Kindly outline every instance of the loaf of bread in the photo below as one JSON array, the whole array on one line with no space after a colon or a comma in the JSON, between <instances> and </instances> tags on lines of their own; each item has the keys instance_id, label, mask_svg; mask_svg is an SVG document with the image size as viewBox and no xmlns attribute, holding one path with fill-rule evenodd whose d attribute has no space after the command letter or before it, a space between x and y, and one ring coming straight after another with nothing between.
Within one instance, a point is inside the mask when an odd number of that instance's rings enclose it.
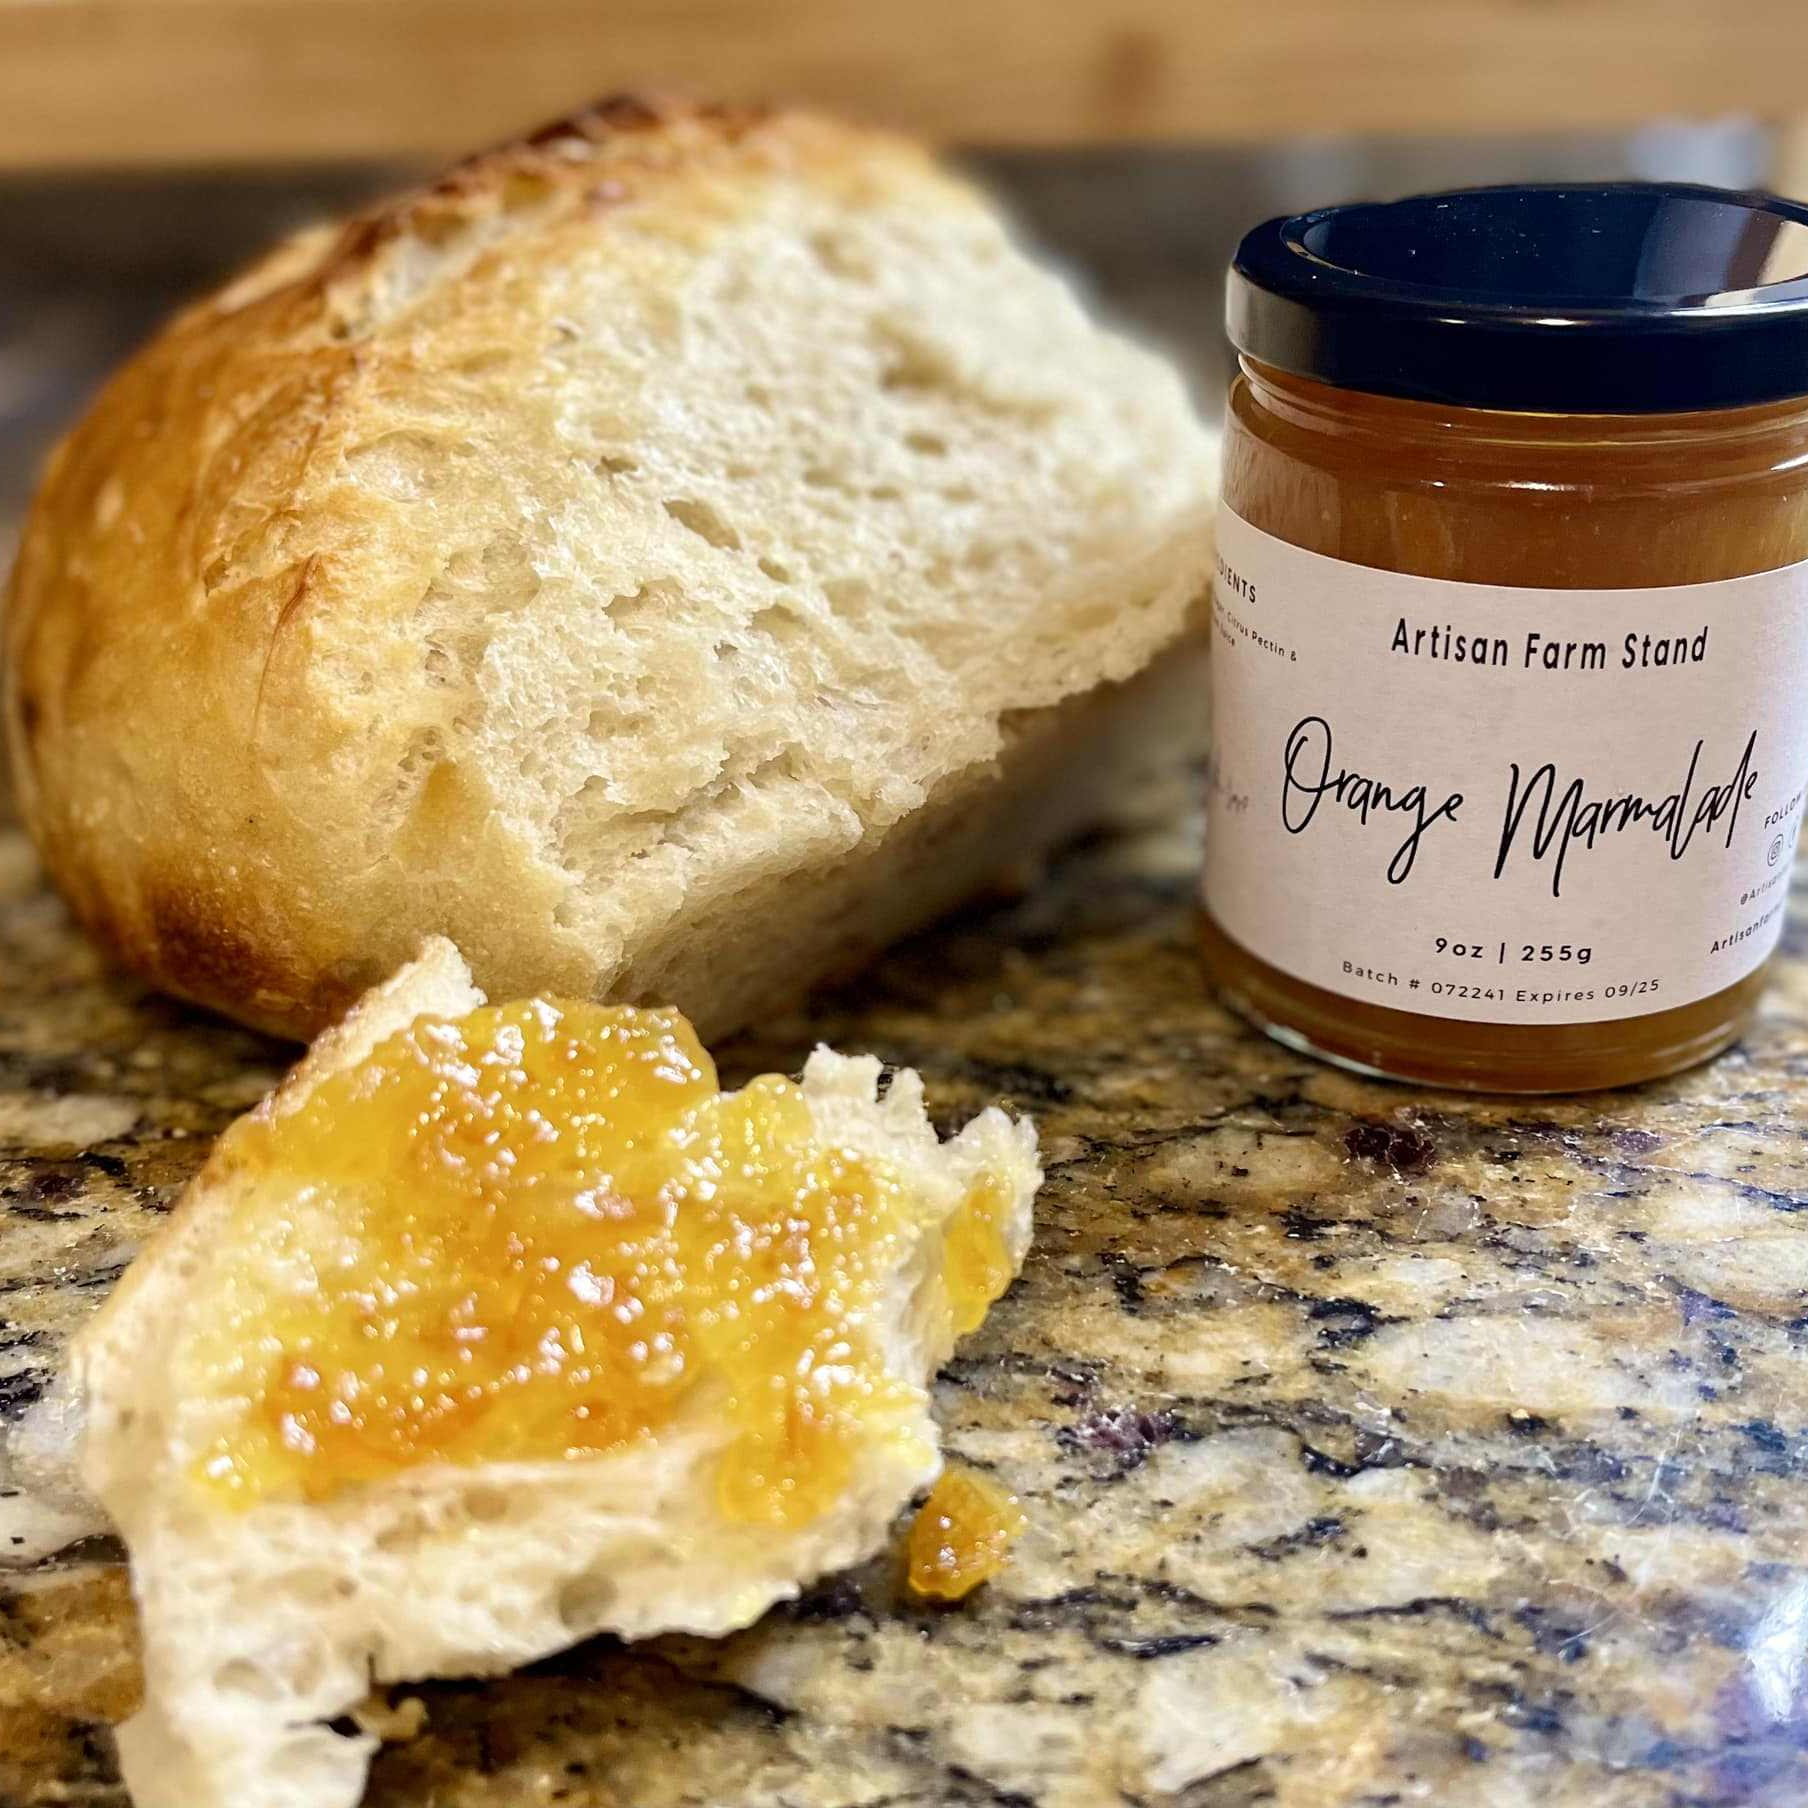
<instances>
[{"instance_id":1,"label":"loaf of bread","mask_svg":"<svg viewBox=\"0 0 1808 1808\"><path fill-rule=\"evenodd\" d=\"M1093 322L1065 281L1020 250L995 206L909 143L823 118L615 102L466 164L341 229L307 232L170 325L119 373L55 455L24 532L9 603L6 714L19 803L52 875L83 923L120 962L163 987L280 1033L312 1034L434 931L457 941L487 991L673 1001L714 1035L870 953L1095 814L1152 734L1172 732L1162 690L1207 579L1214 444L1164 361Z\"/></svg>"},{"instance_id":2,"label":"loaf of bread","mask_svg":"<svg viewBox=\"0 0 1808 1808\"><path fill-rule=\"evenodd\" d=\"M71 1348L58 1426L79 1428L81 1473L128 1546L144 1648L145 1702L118 1733L124 1779L138 1808L354 1808L376 1740L334 1725L380 1682L506 1671L605 1630L633 1638L671 1629L713 1635L746 1625L812 1578L863 1559L885 1543L900 1507L941 1468L927 1382L953 1348L951 1236L973 1186L989 1187L1002 1262L984 1296L993 1298L1024 1260L1039 1172L1033 1128L989 1108L945 1144L927 1122L918 1076L902 1071L879 1097L879 1062L816 1051L800 1091L821 1145L879 1167L909 1194L912 1210L874 1255L870 1299L835 1350L846 1372L889 1403L852 1441L830 1497L780 1524L728 1509L718 1467L740 1430L733 1386L701 1362L658 1428L592 1453L470 1462L435 1458L316 1497L293 1489L238 1502L204 1485L220 1430L260 1411L259 1379L295 1360L256 1309L317 1296L316 1272L337 1265L366 1278L354 1199L307 1172L271 1172L251 1158L259 1143L229 1131L172 1216ZM483 1002L456 950L439 940L329 1031L256 1115L251 1128L303 1109L311 1093L424 1015L455 1021ZM746 1292L808 1293L810 1268L773 1271L785 1234L726 1178L719 1191L742 1236L711 1255L715 1267L745 1263ZM597 1274L634 1273L616 1240L646 1235L630 1200L599 1208L581 1193L570 1208L594 1228ZM405 1272L369 1272L372 1305L369 1336L412 1311ZM548 1418L544 1399L493 1408L535 1428ZM239 1365L222 1380L212 1366L224 1336ZM505 1187L500 1212L523 1203Z\"/></svg>"}]
</instances>

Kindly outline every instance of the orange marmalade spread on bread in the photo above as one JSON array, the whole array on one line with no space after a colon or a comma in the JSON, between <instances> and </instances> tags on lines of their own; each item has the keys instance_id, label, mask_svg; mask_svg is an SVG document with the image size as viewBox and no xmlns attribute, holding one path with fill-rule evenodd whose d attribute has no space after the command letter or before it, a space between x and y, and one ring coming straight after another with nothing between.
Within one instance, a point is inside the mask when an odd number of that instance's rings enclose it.
<instances>
[{"instance_id":1,"label":"orange marmalade spread on bread","mask_svg":"<svg viewBox=\"0 0 1808 1808\"><path fill-rule=\"evenodd\" d=\"M1028 1523L1017 1498L980 1474L950 1469L943 1472L915 1518L910 1535L908 1579L911 1590L921 1596L946 1600L959 1600L1002 1571L1010 1546Z\"/></svg>"},{"instance_id":2,"label":"orange marmalade spread on bread","mask_svg":"<svg viewBox=\"0 0 1808 1808\"><path fill-rule=\"evenodd\" d=\"M946 1279L953 1315L953 1332L962 1336L980 1326L990 1305L1008 1289L1014 1272L1000 1220L1011 1202L1003 1182L994 1175L982 1174L974 1183L948 1232L946 1243Z\"/></svg>"},{"instance_id":3,"label":"orange marmalade spread on bread","mask_svg":"<svg viewBox=\"0 0 1808 1808\"><path fill-rule=\"evenodd\" d=\"M457 1022L425 1017L315 1087L295 1110L241 1119L222 1139L221 1158L251 1195L221 1255L227 1310L201 1333L211 1393L236 1407L194 1470L203 1486L241 1504L274 1494L316 1500L422 1463L581 1459L651 1438L691 1404L729 1431L718 1470L721 1511L737 1520L803 1524L834 1500L865 1440L905 1435L920 1392L886 1371L870 1323L880 1289L925 1210L893 1171L821 1140L800 1089L773 1075L724 1096L709 1056L677 1012L538 1001L478 1009ZM949 1228L949 1308L955 1327L971 1327L1009 1281L997 1182L982 1176Z\"/></svg>"}]
</instances>

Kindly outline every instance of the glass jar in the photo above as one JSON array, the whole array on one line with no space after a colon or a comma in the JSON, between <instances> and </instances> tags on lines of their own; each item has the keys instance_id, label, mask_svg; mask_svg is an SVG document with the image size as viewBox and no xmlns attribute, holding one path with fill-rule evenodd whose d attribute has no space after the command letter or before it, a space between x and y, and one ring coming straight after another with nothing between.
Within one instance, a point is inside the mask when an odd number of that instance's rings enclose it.
<instances>
[{"instance_id":1,"label":"glass jar","mask_svg":"<svg viewBox=\"0 0 1808 1808\"><path fill-rule=\"evenodd\" d=\"M1231 393L1213 629L1213 729L1202 934L1208 970L1228 1003L1285 1041L1368 1071L1469 1089L1537 1093L1619 1085L1672 1072L1724 1049L1750 1020L1782 921L1808 763L1808 211L1783 203L1673 185L1476 191L1274 221L1247 238L1232 277L1230 322L1242 369Z\"/></svg>"}]
</instances>

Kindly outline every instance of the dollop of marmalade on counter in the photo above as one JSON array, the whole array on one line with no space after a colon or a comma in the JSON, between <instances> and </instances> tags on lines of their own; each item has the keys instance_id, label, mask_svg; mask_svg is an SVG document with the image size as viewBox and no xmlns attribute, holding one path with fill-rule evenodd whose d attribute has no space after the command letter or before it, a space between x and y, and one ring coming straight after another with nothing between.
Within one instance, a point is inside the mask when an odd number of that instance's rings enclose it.
<instances>
[{"instance_id":1,"label":"dollop of marmalade on counter","mask_svg":"<svg viewBox=\"0 0 1808 1808\"><path fill-rule=\"evenodd\" d=\"M719 1467L720 1510L735 1520L803 1524L834 1501L866 1440L904 1435L920 1392L886 1371L868 1317L926 1207L886 1166L822 1143L800 1088L774 1075L724 1096L710 1058L678 1012L538 1001L480 1008L458 1021L424 1017L316 1086L296 1109L241 1119L223 1137L219 1155L253 1191L217 1261L226 1308L197 1333L207 1396L247 1402L194 1464L201 1485L243 1505L273 1495L319 1500L421 1463L580 1459L658 1435L695 1396L734 1427ZM946 1278L954 1330L974 1327L1011 1278L998 1216L1002 1183L982 1175L947 1228Z\"/></svg>"},{"instance_id":2,"label":"dollop of marmalade on counter","mask_svg":"<svg viewBox=\"0 0 1808 1808\"><path fill-rule=\"evenodd\" d=\"M978 1472L948 1469L941 1475L913 1521L908 1546L908 1582L913 1593L930 1598L957 1601L997 1575L1005 1566L1010 1546L1028 1525L1018 1498Z\"/></svg>"}]
</instances>

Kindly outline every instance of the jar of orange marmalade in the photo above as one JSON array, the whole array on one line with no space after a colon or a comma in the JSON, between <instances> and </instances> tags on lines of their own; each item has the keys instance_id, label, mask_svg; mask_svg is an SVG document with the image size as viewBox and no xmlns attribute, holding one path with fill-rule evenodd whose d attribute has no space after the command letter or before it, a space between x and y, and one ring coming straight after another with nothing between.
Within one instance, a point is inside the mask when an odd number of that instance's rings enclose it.
<instances>
[{"instance_id":1,"label":"jar of orange marmalade","mask_svg":"<svg viewBox=\"0 0 1808 1808\"><path fill-rule=\"evenodd\" d=\"M1367 1071L1482 1091L1546 1092L1620 1085L1670 1073L1724 1049L1749 1020L1780 933L1808 777L1808 207L1681 184L1490 188L1328 210L1266 223L1244 239L1231 273L1227 324L1242 367L1230 400L1212 639L1213 746L1209 766L1203 940L1211 975L1231 1005L1284 1041Z\"/></svg>"}]
</instances>

